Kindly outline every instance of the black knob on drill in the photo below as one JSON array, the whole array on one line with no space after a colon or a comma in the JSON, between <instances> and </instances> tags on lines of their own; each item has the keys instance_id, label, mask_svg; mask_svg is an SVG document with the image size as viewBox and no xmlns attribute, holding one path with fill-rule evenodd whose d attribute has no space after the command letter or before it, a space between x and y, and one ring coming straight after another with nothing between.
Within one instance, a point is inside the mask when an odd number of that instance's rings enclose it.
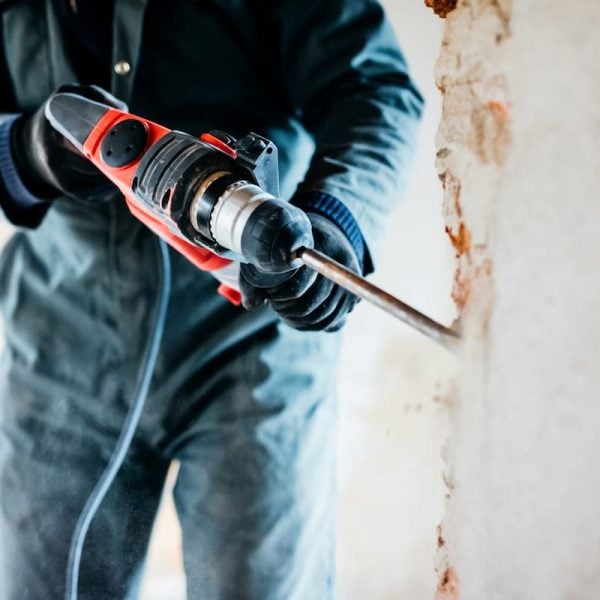
<instances>
[{"instance_id":1,"label":"black knob on drill","mask_svg":"<svg viewBox=\"0 0 600 600\"><path fill-rule=\"evenodd\" d=\"M104 138L101 147L101 153L103 161L110 167L118 168L123 167L131 163L138 158L146 146L148 135L146 128L141 121L134 119L128 119L120 122L110 130Z\"/></svg>"},{"instance_id":2,"label":"black knob on drill","mask_svg":"<svg viewBox=\"0 0 600 600\"><path fill-rule=\"evenodd\" d=\"M301 266L300 260L294 258L294 252L303 247L313 248L314 243L310 221L302 210L284 201L276 199L270 199L263 202L253 210L245 224L241 240L241 246L242 254L249 262L262 271L270 273L278 273L287 272Z\"/></svg>"}]
</instances>

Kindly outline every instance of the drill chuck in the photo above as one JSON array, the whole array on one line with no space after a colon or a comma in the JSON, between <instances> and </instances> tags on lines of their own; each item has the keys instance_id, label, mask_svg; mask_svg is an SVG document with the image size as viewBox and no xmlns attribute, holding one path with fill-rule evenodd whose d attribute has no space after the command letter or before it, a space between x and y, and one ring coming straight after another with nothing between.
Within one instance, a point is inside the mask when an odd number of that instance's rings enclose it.
<instances>
[{"instance_id":1,"label":"drill chuck","mask_svg":"<svg viewBox=\"0 0 600 600\"><path fill-rule=\"evenodd\" d=\"M242 255L248 258L250 263L263 271L271 273L282 273L301 267L303 262L295 256L297 250L303 247L312 248L314 244L311 224L307 216L302 210L287 202L272 198L262 202L252 213L245 224L241 240Z\"/></svg>"},{"instance_id":2,"label":"drill chuck","mask_svg":"<svg viewBox=\"0 0 600 600\"><path fill-rule=\"evenodd\" d=\"M210 231L214 239L222 246L242 255L242 240L245 229L254 211L265 201L274 200L273 196L256 185L242 179L230 185L219 198L210 215Z\"/></svg>"},{"instance_id":3,"label":"drill chuck","mask_svg":"<svg viewBox=\"0 0 600 600\"><path fill-rule=\"evenodd\" d=\"M215 244L236 254L245 262L249 262L262 271L274 273L287 272L302 265L295 256L295 252L302 247L312 247L313 243L311 225L305 213L296 207L275 197L250 181L241 179L231 182L231 173L219 172L211 176L201 183L190 206L190 220L196 230L208 234ZM218 197L214 198L214 188L220 188Z\"/></svg>"}]
</instances>

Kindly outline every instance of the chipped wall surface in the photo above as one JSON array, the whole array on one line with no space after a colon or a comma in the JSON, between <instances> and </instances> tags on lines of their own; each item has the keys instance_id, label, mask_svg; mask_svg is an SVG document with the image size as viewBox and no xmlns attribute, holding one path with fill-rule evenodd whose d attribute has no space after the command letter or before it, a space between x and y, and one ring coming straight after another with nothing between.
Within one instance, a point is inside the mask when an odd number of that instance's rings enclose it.
<instances>
[{"instance_id":1,"label":"chipped wall surface","mask_svg":"<svg viewBox=\"0 0 600 600\"><path fill-rule=\"evenodd\" d=\"M600 471L597 466L600 447L600 204L597 200L600 177L600 80L597 63L600 52L600 3L596 0L531 0L527 1L461 0L448 17L436 78L443 95L443 115L438 137L438 171L444 187L447 231L458 256L453 298L462 310L465 341L450 438L445 453L449 499L438 542L439 600L586 600L600 597Z\"/></svg>"}]
</instances>

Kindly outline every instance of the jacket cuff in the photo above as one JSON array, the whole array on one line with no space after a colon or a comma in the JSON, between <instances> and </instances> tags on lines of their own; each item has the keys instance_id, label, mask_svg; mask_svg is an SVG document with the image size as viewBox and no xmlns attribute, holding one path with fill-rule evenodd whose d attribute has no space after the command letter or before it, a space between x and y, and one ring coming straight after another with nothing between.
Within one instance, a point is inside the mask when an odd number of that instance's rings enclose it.
<instances>
[{"instance_id":1,"label":"jacket cuff","mask_svg":"<svg viewBox=\"0 0 600 600\"><path fill-rule=\"evenodd\" d=\"M373 270L372 261L362 233L357 223L352 214L345 204L333 196L324 192L316 191L307 191L298 194L292 198L291 203L306 211L319 214L329 219L337 225L347 237L354 249L358 258L363 274L370 274Z\"/></svg>"},{"instance_id":2,"label":"jacket cuff","mask_svg":"<svg viewBox=\"0 0 600 600\"><path fill-rule=\"evenodd\" d=\"M30 192L19 175L13 156L11 144L11 131L14 123L21 115L12 115L0 123L0 204L6 216L13 225L34 228L39 225L50 205L46 199L40 198Z\"/></svg>"}]
</instances>

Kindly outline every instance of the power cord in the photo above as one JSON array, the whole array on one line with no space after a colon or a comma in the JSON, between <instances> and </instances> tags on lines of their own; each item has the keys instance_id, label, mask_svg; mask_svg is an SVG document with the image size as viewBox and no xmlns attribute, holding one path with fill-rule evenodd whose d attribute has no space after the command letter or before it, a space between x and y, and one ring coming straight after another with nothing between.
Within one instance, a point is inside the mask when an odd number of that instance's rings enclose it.
<instances>
[{"instance_id":1,"label":"power cord","mask_svg":"<svg viewBox=\"0 0 600 600\"><path fill-rule=\"evenodd\" d=\"M82 552L88 530L92 521L115 479L125 459L140 420L142 412L148 396L152 377L156 364L165 325L171 286L171 264L166 243L158 239L162 269L161 294L156 313L154 332L147 350L135 398L126 418L118 440L106 467L85 504L76 524L71 541L67 567L66 600L77 600L79 575Z\"/></svg>"}]
</instances>

